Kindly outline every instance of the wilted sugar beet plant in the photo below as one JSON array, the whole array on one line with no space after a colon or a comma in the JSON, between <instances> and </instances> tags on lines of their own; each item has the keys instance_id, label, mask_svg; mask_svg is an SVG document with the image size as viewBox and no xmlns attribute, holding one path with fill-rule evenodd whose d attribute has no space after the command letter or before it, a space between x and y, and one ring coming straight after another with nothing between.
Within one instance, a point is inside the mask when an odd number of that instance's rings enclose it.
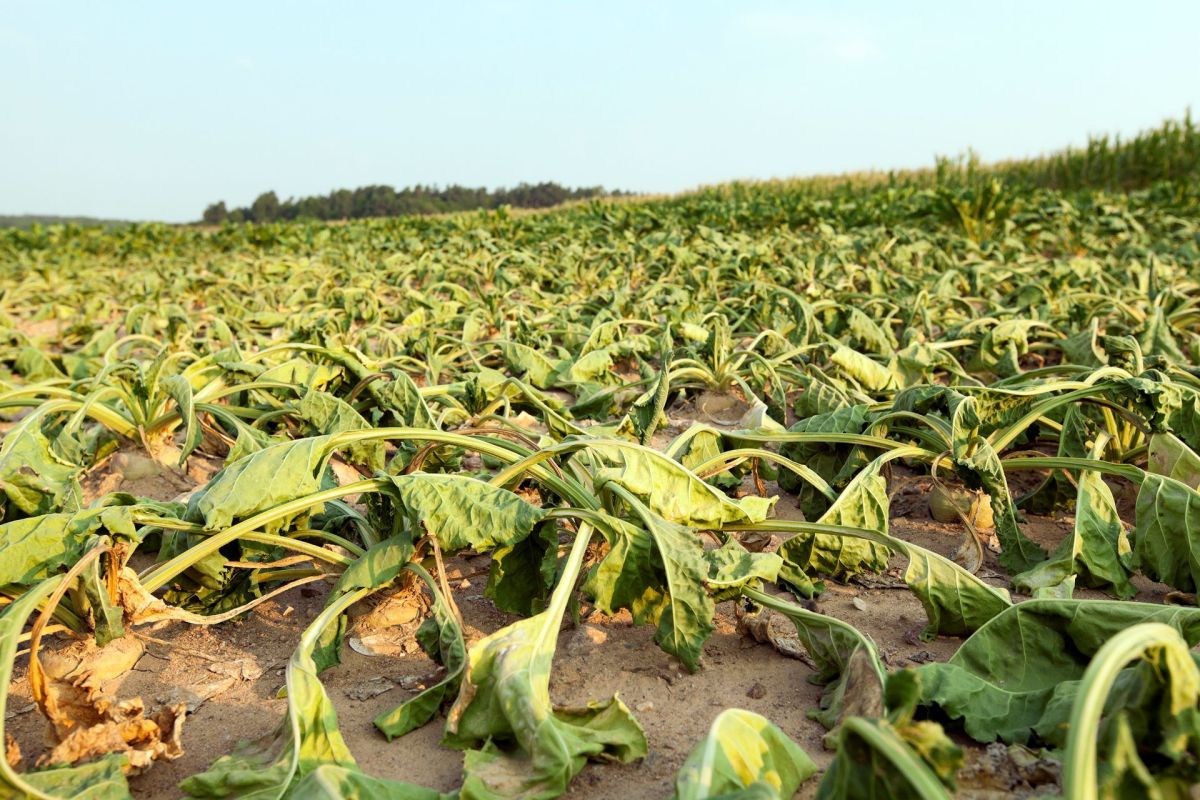
<instances>
[{"instance_id":1,"label":"wilted sugar beet plant","mask_svg":"<svg viewBox=\"0 0 1200 800\"><path fill-rule=\"evenodd\" d=\"M1127 180L1067 154L1061 160L897 177L728 186L656 201L593 203L537 214L229 226L213 231L153 225L1 231L0 444L0 655L6 711L26 695L50 731L45 745L29 738L22 714L7 715L0 795L45 798L146 796L144 775L187 755L192 718L185 705L123 695L119 682L151 643L187 626L207 626L217 636L304 588L322 607L295 625L295 648L281 675L278 729L192 770L178 785L188 797L550 798L588 790L582 771L681 798L787 798L809 782L818 797L944 797L976 786L981 748L998 742L1041 771L1037 791L1071 797L1178 796L1199 779L1196 675L1200 426L1196 281L1200 196L1193 176L1165 155ZM767 707L713 709L696 741L663 741L635 703L606 691L566 705L553 685L560 632L586 618L601 625L620 614L665 653L680 682L717 667L705 654L728 622L822 687L806 724L771 718ZM392 632L436 662L437 672L409 697L380 706L371 735L403 749L416 729L441 726L441 750L461 760L461 781L436 788L354 755L325 682L351 645L384 677L397 657L362 645L363 608L402 609ZM873 639L905 623L841 610L836 598L866 587L911 594L925 618L912 638L928 657L907 662ZM1163 134L1160 155L1193 146L1190 124ZM453 565L471 561L483 591L470 597ZM492 609L482 629L465 603ZM799 687L769 687L790 703Z\"/></svg>"}]
</instances>

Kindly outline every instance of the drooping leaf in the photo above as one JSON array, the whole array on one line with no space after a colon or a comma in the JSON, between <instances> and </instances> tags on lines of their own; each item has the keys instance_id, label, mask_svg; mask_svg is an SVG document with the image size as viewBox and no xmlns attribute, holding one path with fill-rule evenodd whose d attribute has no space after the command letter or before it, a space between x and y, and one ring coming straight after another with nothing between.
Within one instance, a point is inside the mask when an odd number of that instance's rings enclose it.
<instances>
[{"instance_id":1,"label":"drooping leaf","mask_svg":"<svg viewBox=\"0 0 1200 800\"><path fill-rule=\"evenodd\" d=\"M621 486L643 500L654 513L669 522L696 528L715 528L727 523L744 522L759 522L765 519L776 498L748 496L736 501L730 499L663 454L650 449L614 440L587 440L587 453L601 459L601 468L596 471L594 478L598 483L611 483Z\"/></svg>"},{"instance_id":2,"label":"drooping leaf","mask_svg":"<svg viewBox=\"0 0 1200 800\"><path fill-rule=\"evenodd\" d=\"M429 408L412 378L400 370L391 370L388 374L390 378L388 382L374 381L368 385L368 392L378 407L390 413L400 426L434 429L438 428Z\"/></svg>"},{"instance_id":3,"label":"drooping leaf","mask_svg":"<svg viewBox=\"0 0 1200 800\"><path fill-rule=\"evenodd\" d=\"M888 720L853 717L843 722L837 742L837 754L818 787L816 797L820 800L857 800L861 798L880 798L900 800L949 800L950 795L937 775ZM949 762L944 767L954 768L954 764Z\"/></svg>"},{"instance_id":4,"label":"drooping leaf","mask_svg":"<svg viewBox=\"0 0 1200 800\"><path fill-rule=\"evenodd\" d=\"M1046 552L1026 536L1019 527L1000 459L986 439L977 435L968 441L963 452L955 454L955 464L973 477L989 496L995 521L996 535L1001 547L999 558L1001 564L1012 573L1027 571L1046 559Z\"/></svg>"},{"instance_id":5,"label":"drooping leaf","mask_svg":"<svg viewBox=\"0 0 1200 800\"><path fill-rule=\"evenodd\" d=\"M21 519L0 525L0 586L30 586L49 577L61 568L74 564L88 548L93 538L105 531L133 540L137 536L128 505L86 509L72 513L55 513Z\"/></svg>"},{"instance_id":6,"label":"drooping leaf","mask_svg":"<svg viewBox=\"0 0 1200 800\"><path fill-rule=\"evenodd\" d=\"M757 797L784 800L792 797L802 783L817 772L817 766L798 745L766 718L752 712L739 709L727 709L717 716L704 740L691 752L676 778L673 800L716 800L720 798Z\"/></svg>"},{"instance_id":7,"label":"drooping leaf","mask_svg":"<svg viewBox=\"0 0 1200 800\"><path fill-rule=\"evenodd\" d=\"M543 609L552 589L556 572L558 552L558 535L556 525L551 521L543 521L534 527L534 532L514 544L502 546L493 550L485 594L500 610L525 616L539 612Z\"/></svg>"},{"instance_id":8,"label":"drooping leaf","mask_svg":"<svg viewBox=\"0 0 1200 800\"><path fill-rule=\"evenodd\" d=\"M299 386L306 386L318 389L323 389L343 373L340 368L323 364L317 364L302 358L292 358L265 369L256 376L255 382L287 383Z\"/></svg>"},{"instance_id":9,"label":"drooping leaf","mask_svg":"<svg viewBox=\"0 0 1200 800\"><path fill-rule=\"evenodd\" d=\"M809 586L816 588L815 579L822 574L839 580L864 572L876 572L886 569L890 553L887 547L877 542L859 538L818 533L800 533L785 541L779 552L785 563L783 577L804 594ZM870 463L846 487L818 521L822 524L837 525L877 531L886 535L888 529L889 504L886 481L879 472L886 460L885 456Z\"/></svg>"},{"instance_id":10,"label":"drooping leaf","mask_svg":"<svg viewBox=\"0 0 1200 800\"><path fill-rule=\"evenodd\" d=\"M194 406L192 386L184 375L173 375L163 380L161 384L163 388L176 403L184 428L184 440L180 452L178 464L183 465L191 453L198 447L202 440L203 434Z\"/></svg>"},{"instance_id":11,"label":"drooping leaf","mask_svg":"<svg viewBox=\"0 0 1200 800\"><path fill-rule=\"evenodd\" d=\"M1067 796L1121 797L1140 792L1148 796L1183 796L1200 777L1197 756L1200 751L1200 669L1197 658L1175 629L1158 623L1142 623L1123 630L1105 642L1071 692L1062 683L1038 729L1040 736L1061 745L1064 730L1066 739L1063 754L1063 787ZM1061 718L1055 714L1055 706L1066 708L1069 700L1069 715Z\"/></svg>"},{"instance_id":12,"label":"drooping leaf","mask_svg":"<svg viewBox=\"0 0 1200 800\"><path fill-rule=\"evenodd\" d=\"M1069 577L1078 576L1079 581L1092 588L1108 588L1121 599L1131 599L1137 592L1129 580L1132 551L1111 491L1098 472L1086 470L1079 473L1074 530L1071 535L1065 538L1050 557L1030 570L1014 577L1013 582L1016 589L1028 594L1062 585Z\"/></svg>"},{"instance_id":13,"label":"drooping leaf","mask_svg":"<svg viewBox=\"0 0 1200 800\"><path fill-rule=\"evenodd\" d=\"M736 597L745 586L757 586L763 581L775 581L782 564L781 556L773 553L750 552L731 536L721 547L704 551L704 557L708 564L706 582L716 602Z\"/></svg>"},{"instance_id":14,"label":"drooping leaf","mask_svg":"<svg viewBox=\"0 0 1200 800\"><path fill-rule=\"evenodd\" d=\"M1156 305L1146 319L1144 328L1141 333L1139 343L1143 352L1147 354L1162 355L1172 360L1176 363L1186 363L1187 360L1180 349L1172 332L1171 326L1166 319L1162 306Z\"/></svg>"},{"instance_id":15,"label":"drooping leaf","mask_svg":"<svg viewBox=\"0 0 1200 800\"><path fill-rule=\"evenodd\" d=\"M851 349L842 345L836 345L830 357L831 362L868 392L886 392L900 388L897 378L885 365Z\"/></svg>"},{"instance_id":16,"label":"drooping leaf","mask_svg":"<svg viewBox=\"0 0 1200 800\"><path fill-rule=\"evenodd\" d=\"M270 798L319 796L329 788L327 781L336 779L339 785L361 786L384 791L380 796L405 800L424 800L438 795L426 789L401 782L373 779L361 773L338 728L336 711L318 676L321 667L314 655L329 627L337 621L349 606L369 595L377 586L333 595L325 608L305 630L288 664L286 674L287 712L278 732L268 740L258 744L244 745L232 754L220 757L204 772L190 776L181 783L182 790L191 798L232 798L262 800ZM334 769L313 777L323 766Z\"/></svg>"},{"instance_id":17,"label":"drooping leaf","mask_svg":"<svg viewBox=\"0 0 1200 800\"><path fill-rule=\"evenodd\" d=\"M841 490L870 461L870 457L859 446L831 443L784 443L780 448L780 454L813 469L836 490ZM867 427L869 412L866 404L844 407L800 420L790 428L788 432L814 434L831 433L844 434L862 434ZM831 501L809 483L801 480L789 472L781 472L779 479L781 488L797 493L800 506L807 519L816 519L828 510Z\"/></svg>"},{"instance_id":18,"label":"drooping leaf","mask_svg":"<svg viewBox=\"0 0 1200 800\"><path fill-rule=\"evenodd\" d=\"M507 363L514 374L525 378L529 383L538 388L545 389L551 387L552 379L557 369L557 364L552 360L534 348L515 342L508 341L500 343L499 347Z\"/></svg>"},{"instance_id":19,"label":"drooping leaf","mask_svg":"<svg viewBox=\"0 0 1200 800\"><path fill-rule=\"evenodd\" d=\"M968 638L948 662L926 664L916 668L919 675L922 705L933 705L954 720L962 720L966 733L980 742L990 742L998 738L1008 742L1029 742L1059 684L1081 678L1090 659L1108 638L1126 627L1145 622L1160 622L1174 627L1191 646L1200 641L1200 609L1163 606L1123 601L1033 599L1013 606L994 618Z\"/></svg>"},{"instance_id":20,"label":"drooping leaf","mask_svg":"<svg viewBox=\"0 0 1200 800\"><path fill-rule=\"evenodd\" d=\"M873 641L852 626L838 619L821 614L753 589L747 589L744 593L748 599L770 610L784 615L794 624L800 641L817 670L808 680L825 687L818 712L809 714L829 730L834 730L847 715L879 715L883 710L886 673Z\"/></svg>"},{"instance_id":21,"label":"drooping leaf","mask_svg":"<svg viewBox=\"0 0 1200 800\"><path fill-rule=\"evenodd\" d=\"M1154 433L1149 436L1147 458L1147 471L1168 477L1181 482L1193 489L1200 489L1200 456L1179 438L1171 433Z\"/></svg>"},{"instance_id":22,"label":"drooping leaf","mask_svg":"<svg viewBox=\"0 0 1200 800\"><path fill-rule=\"evenodd\" d=\"M698 466L720 455L723 451L724 438L719 430L700 423L693 423L690 427L674 439L665 451L667 455L674 459L693 472ZM722 489L731 489L741 485L742 479L738 466L704 479L709 483Z\"/></svg>"},{"instance_id":23,"label":"drooping leaf","mask_svg":"<svg viewBox=\"0 0 1200 800\"><path fill-rule=\"evenodd\" d=\"M1194 592L1200 584L1200 537L1196 533L1200 518L1200 493L1182 482L1166 476L1149 473L1144 473L1137 497L1135 511L1135 528L1133 534L1134 566L1148 577L1167 584L1181 591Z\"/></svg>"},{"instance_id":24,"label":"drooping leaf","mask_svg":"<svg viewBox=\"0 0 1200 800\"><path fill-rule=\"evenodd\" d=\"M311 388L302 398L297 408L297 415L311 426L311 432L317 434L330 434L369 429L370 425L351 405L331 394ZM385 461L385 453L383 443L379 441L352 443L344 449L350 463L360 464L373 472L382 471Z\"/></svg>"},{"instance_id":25,"label":"drooping leaf","mask_svg":"<svg viewBox=\"0 0 1200 800\"><path fill-rule=\"evenodd\" d=\"M602 757L628 762L646 755L646 740L640 727L618 697L582 708L554 708L549 699L549 676L558 630L580 569L592 528L582 524L548 608L540 614L511 624L474 644L468 653L468 666L456 702L450 711L444 743L467 750L462 800L507 799L537 800L558 797L589 757Z\"/></svg>"},{"instance_id":26,"label":"drooping leaf","mask_svg":"<svg viewBox=\"0 0 1200 800\"><path fill-rule=\"evenodd\" d=\"M525 539L534 527L544 516L543 510L527 502L512 492L465 475L424 473L391 476L391 481L402 509L420 522L425 531L437 538L441 547L449 552L470 548L482 552L494 547L511 546Z\"/></svg>"},{"instance_id":27,"label":"drooping leaf","mask_svg":"<svg viewBox=\"0 0 1200 800\"><path fill-rule=\"evenodd\" d=\"M686 528L660 518L623 486L615 490L642 524L640 529L629 526L612 526L621 529L617 537L629 536L643 541L636 544L619 541L609 553L589 584L596 597L598 607L615 612L612 601L619 600L634 613L636 623L644 620L657 623L655 640L663 649L679 658L690 671L697 670L702 646L714 629L715 603L704 585L710 570L700 540Z\"/></svg>"},{"instance_id":28,"label":"drooping leaf","mask_svg":"<svg viewBox=\"0 0 1200 800\"><path fill-rule=\"evenodd\" d=\"M445 668L447 674L443 678L393 709L376 717L373 724L391 741L429 722L445 702L458 691L467 662L466 650L461 627L452 608L433 579L417 565L408 566L425 582L434 600L432 614L417 635L428 643L427 653Z\"/></svg>"},{"instance_id":29,"label":"drooping leaf","mask_svg":"<svg viewBox=\"0 0 1200 800\"><path fill-rule=\"evenodd\" d=\"M653 435L658 428L667 422L665 408L670 392L670 366L672 355L668 342L669 332L664 336L664 344L660 356L660 368L654 383L649 390L632 404L629 415L639 443L643 445L649 445Z\"/></svg>"},{"instance_id":30,"label":"drooping leaf","mask_svg":"<svg viewBox=\"0 0 1200 800\"><path fill-rule=\"evenodd\" d=\"M629 609L635 624L656 623L668 601L663 562L658 556L652 536L642 528L620 519L612 518L600 529L608 543L608 552L592 570L583 588L602 612L613 615L621 609Z\"/></svg>"},{"instance_id":31,"label":"drooping leaf","mask_svg":"<svg viewBox=\"0 0 1200 800\"><path fill-rule=\"evenodd\" d=\"M1007 591L990 586L954 562L932 551L892 537L889 543L892 548L904 554L909 559L903 579L920 601L928 616L928 623L921 635L926 641L938 635L969 635L1012 606Z\"/></svg>"},{"instance_id":32,"label":"drooping leaf","mask_svg":"<svg viewBox=\"0 0 1200 800\"><path fill-rule=\"evenodd\" d=\"M82 505L82 492L78 479L81 472L79 466L63 463L53 455L49 441L38 426L38 416L34 414L6 434L0 447L0 483L11 507L28 516L61 511L71 511ZM6 516L10 518L16 516L10 511Z\"/></svg>"},{"instance_id":33,"label":"drooping leaf","mask_svg":"<svg viewBox=\"0 0 1200 800\"><path fill-rule=\"evenodd\" d=\"M203 523L209 531L227 528L234 520L243 519L276 506L314 493L323 488L324 470L329 457L328 443L331 437L318 436L281 443L265 448L226 466L189 500L187 519ZM277 530L287 524L288 520L280 520L269 526L269 530Z\"/></svg>"}]
</instances>

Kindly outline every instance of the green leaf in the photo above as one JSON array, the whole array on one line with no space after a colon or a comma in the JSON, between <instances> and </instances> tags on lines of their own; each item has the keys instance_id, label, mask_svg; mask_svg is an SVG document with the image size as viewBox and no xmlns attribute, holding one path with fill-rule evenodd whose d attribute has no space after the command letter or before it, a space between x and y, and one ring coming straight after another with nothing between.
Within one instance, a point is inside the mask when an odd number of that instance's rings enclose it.
<instances>
[{"instance_id":1,"label":"green leaf","mask_svg":"<svg viewBox=\"0 0 1200 800\"><path fill-rule=\"evenodd\" d=\"M964 450L955 453L955 464L977 482L987 493L991 501L996 527L996 535L1001 547L999 561L1009 572L1016 573L1027 571L1046 559L1046 552L1022 532L1018 524L1000 459L985 438L976 435L967 442Z\"/></svg>"},{"instance_id":2,"label":"green leaf","mask_svg":"<svg viewBox=\"0 0 1200 800\"><path fill-rule=\"evenodd\" d=\"M440 546L449 553L470 548L482 553L494 547L511 546L525 539L536 524L542 520L545 512L507 490L465 475L449 474L415 473L390 477L402 510L421 523L426 532L436 537Z\"/></svg>"},{"instance_id":3,"label":"green leaf","mask_svg":"<svg viewBox=\"0 0 1200 800\"><path fill-rule=\"evenodd\" d=\"M647 753L643 731L618 697L582 708L554 708L549 699L550 670L559 628L590 540L591 526L582 524L548 608L540 614L512 624L475 643L469 650L467 671L457 700L450 710L444 743L461 748L479 747L466 753L464 782L460 793L463 800L499 799L548 800L562 794L589 757L603 757L629 763ZM500 751L500 744L511 744L515 749Z\"/></svg>"},{"instance_id":4,"label":"green leaf","mask_svg":"<svg viewBox=\"0 0 1200 800\"><path fill-rule=\"evenodd\" d=\"M335 434L349 431L366 430L372 427L351 405L333 395L314 389L309 389L302 398L297 408L297 415L310 425L310 433L321 434ZM382 471L385 463L385 448L381 441L356 442L345 448L347 460L354 464L359 464L374 472Z\"/></svg>"},{"instance_id":5,"label":"green leaf","mask_svg":"<svg viewBox=\"0 0 1200 800\"><path fill-rule=\"evenodd\" d=\"M779 551L785 563L783 578L802 590L811 584L815 576L824 575L840 580L865 572L877 572L886 569L890 555L889 549L880 543L861 538L818 533L800 533L785 541ZM885 455L872 462L856 476L821 517L817 523L873 530L885 534L888 530L889 504L886 481L879 472L890 456Z\"/></svg>"},{"instance_id":6,"label":"green leaf","mask_svg":"<svg viewBox=\"0 0 1200 800\"><path fill-rule=\"evenodd\" d=\"M1121 599L1131 599L1138 591L1130 582L1131 547L1110 489L1097 471L1087 470L1079 472L1075 520L1073 533L1064 539L1048 560L1013 578L1016 590L1029 594L1059 586L1070 577L1078 576L1083 585L1093 588L1108 588Z\"/></svg>"},{"instance_id":7,"label":"green leaf","mask_svg":"<svg viewBox=\"0 0 1200 800\"><path fill-rule=\"evenodd\" d=\"M597 484L611 483L622 487L642 499L655 514L670 522L695 528L718 528L727 523L759 522L765 519L776 499L747 496L735 502L662 453L632 444L613 440L584 440L587 452L609 466L595 470L594 479Z\"/></svg>"},{"instance_id":8,"label":"green leaf","mask_svg":"<svg viewBox=\"0 0 1200 800\"><path fill-rule=\"evenodd\" d=\"M1153 580L1159 581L1185 592L1195 592L1200 582L1200 537L1195 534L1200 521L1200 494L1184 483L1166 476L1144 473L1135 506L1134 553L1134 567Z\"/></svg>"},{"instance_id":9,"label":"green leaf","mask_svg":"<svg viewBox=\"0 0 1200 800\"><path fill-rule=\"evenodd\" d=\"M674 800L703 800L747 796L740 793L753 788L762 793L749 796L783 800L792 797L803 782L817 772L817 766L800 747L766 718L749 711L738 709L727 709L717 716L704 740L689 755L676 777Z\"/></svg>"},{"instance_id":10,"label":"green leaf","mask_svg":"<svg viewBox=\"0 0 1200 800\"><path fill-rule=\"evenodd\" d=\"M1108 638L1125 628L1143 622L1160 622L1174 627L1192 647L1200 640L1200 609L1165 606L1122 601L1032 599L1009 608L976 631L947 662L926 664L916 668L920 683L922 706L936 706L952 719L962 719L967 734L978 741L1029 742L1059 684L1080 679L1090 660Z\"/></svg>"},{"instance_id":11,"label":"green leaf","mask_svg":"<svg viewBox=\"0 0 1200 800\"><path fill-rule=\"evenodd\" d=\"M60 511L71 511L82 505L82 492L78 479L82 469L74 465L63 463L53 455L49 442L38 426L39 415L35 413L28 417L5 435L0 450L0 483L11 506L30 516Z\"/></svg>"},{"instance_id":12,"label":"green leaf","mask_svg":"<svg viewBox=\"0 0 1200 800\"><path fill-rule=\"evenodd\" d=\"M328 443L331 437L321 436L295 440L270 446L227 465L189 500L187 515L189 521L202 522L207 530L219 530L229 527L234 520L243 519L276 506L322 490L324 472L329 456ZM292 520L279 520L267 526L268 532L278 531Z\"/></svg>"},{"instance_id":13,"label":"green leaf","mask_svg":"<svg viewBox=\"0 0 1200 800\"><path fill-rule=\"evenodd\" d=\"M129 800L134 796L130 793L124 771L129 768L125 755L110 754L95 761L69 766L58 766L36 769L22 775L23 789L32 789L46 796L68 800ZM36 796L22 793L20 797Z\"/></svg>"},{"instance_id":14,"label":"green leaf","mask_svg":"<svg viewBox=\"0 0 1200 800\"><path fill-rule=\"evenodd\" d=\"M183 375L172 375L161 382L162 387L177 404L181 420L184 426L184 440L178 463L181 467L185 463L187 458L201 443L203 436L203 432L196 414L193 399L192 386Z\"/></svg>"}]
</instances>

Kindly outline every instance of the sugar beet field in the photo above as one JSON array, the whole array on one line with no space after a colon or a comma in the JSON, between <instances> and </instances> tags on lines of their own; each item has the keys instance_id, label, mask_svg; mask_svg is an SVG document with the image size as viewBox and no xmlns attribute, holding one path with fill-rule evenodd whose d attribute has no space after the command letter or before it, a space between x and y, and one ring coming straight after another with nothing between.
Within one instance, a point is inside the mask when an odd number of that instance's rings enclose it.
<instances>
[{"instance_id":1,"label":"sugar beet field","mask_svg":"<svg viewBox=\"0 0 1200 800\"><path fill-rule=\"evenodd\" d=\"M930 172L719 187L669 199L596 201L536 214L497 212L331 224L57 227L0 231L0 501L0 660L4 739L0 797L71 798L701 798L1188 797L1200 774L1200 362L1200 148L1188 120L1139 138L992 168L946 162Z\"/></svg>"}]
</instances>

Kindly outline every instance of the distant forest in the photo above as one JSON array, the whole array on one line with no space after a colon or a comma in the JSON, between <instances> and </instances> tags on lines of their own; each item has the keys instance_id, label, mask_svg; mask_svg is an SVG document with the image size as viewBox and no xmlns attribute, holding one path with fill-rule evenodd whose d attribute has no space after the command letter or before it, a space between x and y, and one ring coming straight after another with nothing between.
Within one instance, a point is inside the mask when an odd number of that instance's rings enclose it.
<instances>
[{"instance_id":1,"label":"distant forest","mask_svg":"<svg viewBox=\"0 0 1200 800\"><path fill-rule=\"evenodd\" d=\"M35 225L64 225L71 224L85 226L101 226L110 227L128 224L128 221L107 219L83 216L69 216L34 214L24 214L20 215L0 215L0 228L14 227L19 228L29 228Z\"/></svg>"},{"instance_id":2,"label":"distant forest","mask_svg":"<svg viewBox=\"0 0 1200 800\"><path fill-rule=\"evenodd\" d=\"M350 190L337 190L325 195L280 201L273 190L260 194L250 206L228 209L223 201L208 205L203 214L203 222L213 224L228 222L268 222L297 219L333 220L418 215L497 208L505 205L518 208L548 208L568 201L627 194L619 191L609 192L600 187L567 188L551 181L535 184L522 183L511 189L499 188L493 191L453 185L442 188L418 185L397 190L387 185L372 185Z\"/></svg>"}]
</instances>

